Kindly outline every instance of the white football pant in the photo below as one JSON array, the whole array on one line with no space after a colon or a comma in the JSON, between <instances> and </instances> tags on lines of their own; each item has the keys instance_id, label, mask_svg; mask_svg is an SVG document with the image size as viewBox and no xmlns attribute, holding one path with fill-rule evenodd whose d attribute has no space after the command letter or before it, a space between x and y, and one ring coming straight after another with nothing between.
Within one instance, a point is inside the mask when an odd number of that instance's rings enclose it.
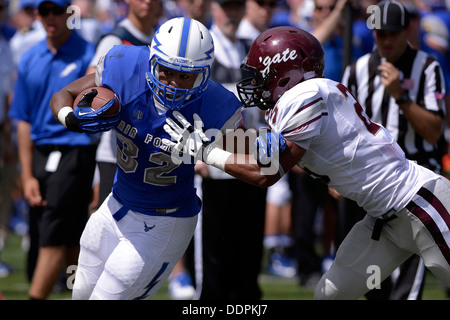
<instances>
[{"instance_id":1,"label":"white football pant","mask_svg":"<svg viewBox=\"0 0 450 320\"><path fill-rule=\"evenodd\" d=\"M339 248L336 257L329 271L323 275L316 288L314 296L315 299L358 299L386 278L402 263L414 253L422 257L426 267L446 285L450 287L450 181L441 176L438 180L427 182L407 207L394 214L398 217L388 222L383 226L379 241L371 238L376 218L367 215L353 227Z\"/></svg>"},{"instance_id":2,"label":"white football pant","mask_svg":"<svg viewBox=\"0 0 450 320\"><path fill-rule=\"evenodd\" d=\"M170 274L175 265L185 252L193 235L197 221L197 216L186 218L165 217L144 215L130 210L124 217L117 221L111 216L122 207L110 194L98 210L90 218L80 239L81 249L75 279L72 299L130 300L135 299L150 299L158 290Z\"/></svg>"}]
</instances>

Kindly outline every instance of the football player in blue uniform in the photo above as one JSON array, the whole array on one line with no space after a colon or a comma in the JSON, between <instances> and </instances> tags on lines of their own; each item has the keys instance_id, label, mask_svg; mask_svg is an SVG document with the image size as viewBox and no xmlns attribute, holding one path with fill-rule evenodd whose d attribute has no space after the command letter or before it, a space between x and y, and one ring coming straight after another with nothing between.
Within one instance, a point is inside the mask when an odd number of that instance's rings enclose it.
<instances>
[{"instance_id":1,"label":"football player in blue uniform","mask_svg":"<svg viewBox=\"0 0 450 320\"><path fill-rule=\"evenodd\" d=\"M194 121L193 114L198 114L203 120L204 128L223 132L227 129L236 129L241 123L241 104L234 94L209 79L211 65L214 58L214 44L208 29L196 20L185 18L175 18L164 23L157 31L150 46L115 46L99 61L96 72L75 81L54 95L50 105L53 113L60 123L73 131L98 132L114 129L117 135L117 171L112 192L89 220L81 238L81 249L73 290L73 299L149 299L155 294L185 251L193 235L201 205L194 186L194 161L179 161L171 156L171 147L165 141L170 138L163 128L167 118L171 118L175 111L180 113L187 119ZM112 100L96 111L88 107L96 93L88 92L73 110L71 106L79 93L93 86L103 86L115 92L121 104L121 111L114 117L101 116L113 105Z\"/></svg>"}]
</instances>

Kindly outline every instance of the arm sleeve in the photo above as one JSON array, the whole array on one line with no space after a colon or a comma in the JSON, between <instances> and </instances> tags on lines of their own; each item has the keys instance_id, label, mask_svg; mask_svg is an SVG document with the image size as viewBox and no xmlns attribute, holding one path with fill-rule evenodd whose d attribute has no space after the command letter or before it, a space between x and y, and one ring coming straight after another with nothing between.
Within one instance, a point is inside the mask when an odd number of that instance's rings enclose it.
<instances>
[{"instance_id":1,"label":"arm sleeve","mask_svg":"<svg viewBox=\"0 0 450 320\"><path fill-rule=\"evenodd\" d=\"M321 128L324 123L323 117L327 115L326 108L326 103L321 95L319 91L308 91L297 95L294 99L283 100L281 104L279 103L276 108L272 111L276 113L277 120L273 123L268 122L274 130L281 133L287 139L295 143L299 146L308 150L312 139L320 134Z\"/></svg>"}]
</instances>

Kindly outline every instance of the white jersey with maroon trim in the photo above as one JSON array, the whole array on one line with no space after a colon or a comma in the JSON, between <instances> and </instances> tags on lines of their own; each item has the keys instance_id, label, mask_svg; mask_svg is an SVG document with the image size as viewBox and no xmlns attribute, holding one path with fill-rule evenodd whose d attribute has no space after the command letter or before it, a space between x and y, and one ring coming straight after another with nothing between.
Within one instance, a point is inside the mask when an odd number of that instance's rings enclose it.
<instances>
[{"instance_id":1,"label":"white jersey with maroon trim","mask_svg":"<svg viewBox=\"0 0 450 320\"><path fill-rule=\"evenodd\" d=\"M320 179L349 199L355 200L370 215L378 217L391 210L399 210L406 206L423 184L436 177L432 172L406 159L404 153L387 130L380 125L371 121L364 112L361 106L346 87L340 83L324 78L315 78L301 83L289 90L280 98L275 107L266 113L266 121L272 129L283 134L286 139L307 150L298 165L313 177Z\"/></svg>"}]
</instances>

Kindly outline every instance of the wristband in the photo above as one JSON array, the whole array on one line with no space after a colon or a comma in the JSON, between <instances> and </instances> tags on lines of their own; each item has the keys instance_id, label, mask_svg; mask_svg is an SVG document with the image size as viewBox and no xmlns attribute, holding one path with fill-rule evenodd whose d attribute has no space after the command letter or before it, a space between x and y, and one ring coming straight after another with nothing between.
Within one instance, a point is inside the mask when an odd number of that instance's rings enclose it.
<instances>
[{"instance_id":1,"label":"wristband","mask_svg":"<svg viewBox=\"0 0 450 320\"><path fill-rule=\"evenodd\" d=\"M59 110L57 117L60 123L67 128L66 119L67 115L71 112L73 112L73 110L72 108L68 106L65 106Z\"/></svg>"},{"instance_id":2,"label":"wristband","mask_svg":"<svg viewBox=\"0 0 450 320\"><path fill-rule=\"evenodd\" d=\"M228 158L233 154L217 147L211 143L204 149L203 154L203 158L205 163L209 165L213 166L225 172L225 165Z\"/></svg>"},{"instance_id":3,"label":"wristband","mask_svg":"<svg viewBox=\"0 0 450 320\"><path fill-rule=\"evenodd\" d=\"M410 101L410 96L409 98L408 92L405 91L400 97L400 98L395 101L396 103L396 104L400 106L400 104L405 103Z\"/></svg>"}]
</instances>

